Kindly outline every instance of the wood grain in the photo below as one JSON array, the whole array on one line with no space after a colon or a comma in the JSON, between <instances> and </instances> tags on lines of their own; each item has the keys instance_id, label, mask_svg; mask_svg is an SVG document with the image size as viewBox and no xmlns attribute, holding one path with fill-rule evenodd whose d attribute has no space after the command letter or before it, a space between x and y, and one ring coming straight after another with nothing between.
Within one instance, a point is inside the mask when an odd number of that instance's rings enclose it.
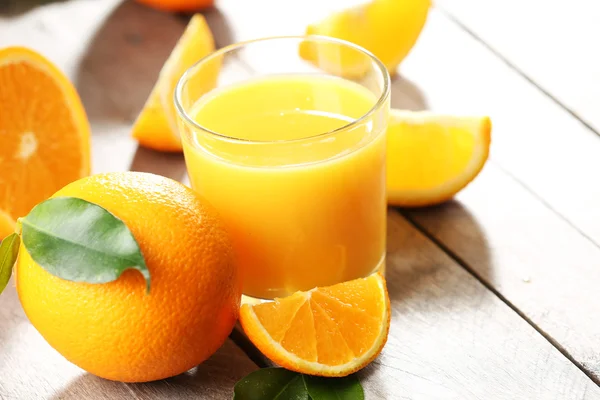
<instances>
[{"instance_id":1,"label":"wood grain","mask_svg":"<svg viewBox=\"0 0 600 400\"><path fill-rule=\"evenodd\" d=\"M437 0L436 3L503 57L522 73L596 130L600 132L600 60L596 52L591 50L595 47L600 36L600 27L597 22L600 18L600 3L594 0L569 0L568 2L556 0Z\"/></svg>"},{"instance_id":2,"label":"wood grain","mask_svg":"<svg viewBox=\"0 0 600 400\"><path fill-rule=\"evenodd\" d=\"M599 396L596 386L562 357L558 351L542 338L533 328L402 219L392 212L389 221L389 257L388 262L390 291L393 298L394 318L389 341L381 357L363 373L368 393L375 398L413 398L417 399L470 398L594 398ZM434 11L422 39L403 67L403 73L393 84L393 101L395 107L416 109L431 108L447 112L490 112L486 108L475 109L474 102L491 96L468 97L470 109L460 102L464 94L455 85L471 86L469 78L473 71L463 72L458 80L442 68L448 63L455 68L476 55L473 49L456 59L452 57L465 45L464 38L454 31L454 25L444 20ZM271 24L254 25L250 7L222 1L221 10L235 29L236 40L242 40L274 34ZM288 35L298 33L314 16L312 11L319 6L303 3L306 11L291 7L278 13L278 28ZM268 1L255 2L251 5L260 13L267 9L283 7ZM545 382L547 371L561 371L577 378L561 382L562 372L549 379L555 383ZM483 246L478 254L485 265L491 265L494 255ZM443 107L439 107L439 96L430 96L429 89L436 93L445 92ZM555 359L560 366L548 367L549 359ZM453 47L447 46L455 37L459 37ZM287 20L286 14L294 14L293 19ZM492 65L501 64L495 57ZM476 229L471 234L481 237ZM434 81L428 83L424 90L425 80Z\"/></svg>"},{"instance_id":3,"label":"wood grain","mask_svg":"<svg viewBox=\"0 0 600 400\"><path fill-rule=\"evenodd\" d=\"M566 359L528 324L395 211L391 209L388 214L388 244L386 277L392 305L392 323L387 344L379 357L359 374L368 399L416 399L420 400L463 399L501 400L509 399L600 399L600 389L582 372ZM241 339L240 344L243 348L248 344Z\"/></svg>"},{"instance_id":4,"label":"wood grain","mask_svg":"<svg viewBox=\"0 0 600 400\"><path fill-rule=\"evenodd\" d=\"M367 389L373 398L402 399L592 399L600 397L600 389L515 313L393 210L388 216L388 244L387 277L393 312L390 336L381 356L363 372Z\"/></svg>"},{"instance_id":5,"label":"wood grain","mask_svg":"<svg viewBox=\"0 0 600 400\"><path fill-rule=\"evenodd\" d=\"M59 66L76 84L91 122L93 134L93 169L95 173L131 169L159 173L179 180L185 174L182 156L161 154L144 149L138 149L129 136L132 122L141 108L154 83L159 70L185 26L185 21L174 16L157 12L133 2L120 3L114 0L74 1L35 8L21 15L0 18L0 47L11 45L25 45L39 50ZM71 364L50 347L28 321L21 308L12 282L0 299L0 400L74 399L98 400L103 399L230 399L234 383L258 367L230 340L206 362L186 373L167 380L143 384L127 384L104 380L91 375Z\"/></svg>"},{"instance_id":6,"label":"wood grain","mask_svg":"<svg viewBox=\"0 0 600 400\"><path fill-rule=\"evenodd\" d=\"M566 222L556 217L551 210L540 206L539 202L493 165L488 165L484 170L480 179L458 196L456 201L433 209L406 212L416 223L445 246L513 304L597 379L600 377L600 326L593 317L600 311L600 305L594 300L600 280L600 252L594 244L586 240Z\"/></svg>"},{"instance_id":7,"label":"wood grain","mask_svg":"<svg viewBox=\"0 0 600 400\"><path fill-rule=\"evenodd\" d=\"M600 212L597 206L600 202L600 186L591 183L596 180L596 171L600 170L600 141L596 135L519 74L502 62L484 46L434 8L430 16L427 25L414 50L401 68L402 74L416 84L424 94L430 108L439 112L460 113L478 113L491 115L494 127L492 138L492 159L559 214L596 243L600 245Z\"/></svg>"},{"instance_id":8,"label":"wood grain","mask_svg":"<svg viewBox=\"0 0 600 400\"><path fill-rule=\"evenodd\" d=\"M388 219L388 282L393 304L393 326L383 354L361 374L369 397L375 399L600 399L599 388L521 317L392 209ZM181 155L166 155L135 147L129 136L130 125L140 109L170 48L184 28L185 19L144 8L135 2L81 0L49 5L20 15L0 19L0 45L25 44L43 51L75 81L92 121L94 136L94 172L133 169L186 179ZM230 398L233 382L257 367L230 341L210 361L184 375L169 380L136 386L104 381L84 373L61 358L43 340L23 316L13 288L2 294L0 337L0 398L27 398L80 399ZM495 90L510 88L527 93L530 88L503 71L497 58L474 46L456 26L434 12L418 45L402 68L403 75L394 82L394 106L415 109L430 108L440 111L494 112L506 126L521 128L525 114L502 113L508 102L493 99L476 73L494 70ZM305 25L348 2L337 0L326 3L315 0L289 3L272 0L239 1L221 0L218 9L207 14L219 45L268 35L301 33ZM477 264L481 277L515 278L515 272L496 252L497 236L488 236L489 218L506 218L507 212L497 215L495 209L478 223L461 218L447 232L467 239L477 255L469 264ZM529 283L539 285L527 302L520 300L527 314L545 313L548 328L554 328L573 306L594 311L572 293L581 287L587 297L590 286L578 286L587 270L575 270L575 283L560 293L573 305L551 301L555 283L566 276L550 274L551 281L532 276ZM524 212L543 213L541 219L529 221L542 231L566 229L557 217L527 192L518 199ZM568 342L575 348L592 350L594 335L583 316L564 321L572 325L560 339L584 338L580 347L575 340ZM508 178L503 171L489 177L490 168L464 195L487 189L499 197L496 186ZM543 97L524 98L548 113ZM508 149L519 135L504 128L514 141L499 141ZM505 285L510 295L519 300L515 286ZM567 236L577 246L581 246L581 236ZM538 243L532 250L536 258L544 245ZM503 257L509 257L511 246L504 246ZM488 186L480 189L475 185L485 180ZM512 191L516 184L509 180L506 186ZM435 216L436 209L423 212ZM479 197L480 208L487 204ZM411 215L419 223L425 220ZM512 232L495 228L494 232ZM525 157L516 152L518 161ZM521 258L530 254L524 249Z\"/></svg>"},{"instance_id":9,"label":"wood grain","mask_svg":"<svg viewBox=\"0 0 600 400\"><path fill-rule=\"evenodd\" d=\"M12 282L0 297L0 357L0 399L36 400L41 399L88 399L92 400L107 399L193 399L201 398L220 399L230 399L234 383L258 367L230 340L206 362L184 374L162 381L143 384L127 384L109 381L88 374L66 360L52 348L47 343L29 322L22 310Z\"/></svg>"},{"instance_id":10,"label":"wood grain","mask_svg":"<svg viewBox=\"0 0 600 400\"><path fill-rule=\"evenodd\" d=\"M600 140L572 117L508 67L455 24L434 9L416 48L402 68L402 72L420 88L430 108L439 112L491 114L494 127L492 137L492 159L482 175L457 198L460 203L441 208L410 213L418 225L446 246L492 287L500 293L598 380L600 376L600 325L591 317L600 313L600 303L594 300L600 283L600 240L600 214L597 206L600 202L600 188L594 184L596 171L600 170Z\"/></svg>"}]
</instances>

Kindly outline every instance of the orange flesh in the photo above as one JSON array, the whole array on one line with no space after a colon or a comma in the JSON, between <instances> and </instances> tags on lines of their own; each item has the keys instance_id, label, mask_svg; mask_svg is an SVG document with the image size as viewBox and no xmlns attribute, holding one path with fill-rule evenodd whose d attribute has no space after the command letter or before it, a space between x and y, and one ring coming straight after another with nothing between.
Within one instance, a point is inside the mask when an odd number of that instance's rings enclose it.
<instances>
[{"instance_id":1,"label":"orange flesh","mask_svg":"<svg viewBox=\"0 0 600 400\"><path fill-rule=\"evenodd\" d=\"M387 156L386 160L387 172L387 196L389 205L408 207L428 206L441 203L451 198L473 180L479 174L489 155L492 127L490 118L486 116L458 116L438 114L425 111L414 112L391 109L387 134Z\"/></svg>"},{"instance_id":2,"label":"orange flesh","mask_svg":"<svg viewBox=\"0 0 600 400\"><path fill-rule=\"evenodd\" d=\"M42 64L48 62L26 49L12 48L0 52L0 132L2 139L0 151L0 209L14 219L26 215L34 205L46 199L61 187L89 173L89 127L75 91L67 80L52 66Z\"/></svg>"},{"instance_id":3,"label":"orange flesh","mask_svg":"<svg viewBox=\"0 0 600 400\"><path fill-rule=\"evenodd\" d=\"M461 127L454 127L438 125L434 122L420 125L414 124L409 126L403 123L397 124L391 122L388 128L389 149L387 162L388 168L388 187L394 188L399 187L406 189L426 189L436 187L459 175L463 172L471 160L476 142L473 133Z\"/></svg>"},{"instance_id":4,"label":"orange flesh","mask_svg":"<svg viewBox=\"0 0 600 400\"><path fill-rule=\"evenodd\" d=\"M278 343L286 350L304 360L334 366L347 363L361 356L373 346L381 332L383 311L386 297L381 295L381 289L376 279L368 278L343 283L326 288L319 288L309 292L298 292L291 296L268 303L259 304L253 307L255 314L262 325L274 341Z\"/></svg>"}]
</instances>

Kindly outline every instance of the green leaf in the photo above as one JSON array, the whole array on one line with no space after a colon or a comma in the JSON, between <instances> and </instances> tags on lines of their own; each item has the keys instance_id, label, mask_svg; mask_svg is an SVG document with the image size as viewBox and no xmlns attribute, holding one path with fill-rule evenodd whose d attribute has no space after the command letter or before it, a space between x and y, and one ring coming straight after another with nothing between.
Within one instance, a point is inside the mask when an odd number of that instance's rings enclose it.
<instances>
[{"instance_id":1,"label":"green leaf","mask_svg":"<svg viewBox=\"0 0 600 400\"><path fill-rule=\"evenodd\" d=\"M0 245L0 295L7 285L10 279L14 265L18 255L20 243L20 238L18 234L12 233L3 240Z\"/></svg>"},{"instance_id":2,"label":"green leaf","mask_svg":"<svg viewBox=\"0 0 600 400\"><path fill-rule=\"evenodd\" d=\"M312 400L364 400L364 391L358 379L353 375L342 378L326 378L304 375L303 378L308 392Z\"/></svg>"},{"instance_id":3,"label":"green leaf","mask_svg":"<svg viewBox=\"0 0 600 400\"><path fill-rule=\"evenodd\" d=\"M251 373L236 383L234 390L234 400L310 400L304 383L300 374L281 368L263 368Z\"/></svg>"},{"instance_id":4,"label":"green leaf","mask_svg":"<svg viewBox=\"0 0 600 400\"><path fill-rule=\"evenodd\" d=\"M106 283L116 280L126 269L136 269L145 277L148 292L150 288L150 274L138 244L128 227L122 221L105 209L97 205L81 199L69 197L59 197L47 200L39 204L25 217L21 219L22 227L22 239L25 247L32 259L50 273L60 278L71 281L93 283Z\"/></svg>"}]
</instances>

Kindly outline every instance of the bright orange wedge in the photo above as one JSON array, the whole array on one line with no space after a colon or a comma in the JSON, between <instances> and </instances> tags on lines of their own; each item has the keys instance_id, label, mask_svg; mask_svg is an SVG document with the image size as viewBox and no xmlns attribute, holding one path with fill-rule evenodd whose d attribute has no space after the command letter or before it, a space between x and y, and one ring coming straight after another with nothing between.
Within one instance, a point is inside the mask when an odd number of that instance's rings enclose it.
<instances>
[{"instance_id":1,"label":"bright orange wedge","mask_svg":"<svg viewBox=\"0 0 600 400\"><path fill-rule=\"evenodd\" d=\"M450 199L474 179L482 169L488 157L491 138L491 122L489 117L481 116L463 117L437 114L429 112L418 112L391 110L387 138L387 180L388 204L409 207L434 205Z\"/></svg>"},{"instance_id":2,"label":"bright orange wedge","mask_svg":"<svg viewBox=\"0 0 600 400\"><path fill-rule=\"evenodd\" d=\"M44 200L65 185L90 173L90 127L78 94L66 76L44 57L32 50L20 47L0 48L0 219L0 238L4 237L14 229L14 221L28 213L34 205Z\"/></svg>"},{"instance_id":3,"label":"bright orange wedge","mask_svg":"<svg viewBox=\"0 0 600 400\"><path fill-rule=\"evenodd\" d=\"M380 274L374 274L369 277L346 282L328 287L316 288L306 292L298 292L288 297L252 306L245 303L241 308L240 321L246 334L258 349L274 362L287 369L311 375L338 377L348 375L364 367L379 355L387 339L390 322L390 305L385 280Z\"/></svg>"},{"instance_id":4,"label":"bright orange wedge","mask_svg":"<svg viewBox=\"0 0 600 400\"><path fill-rule=\"evenodd\" d=\"M161 70L159 77L144 107L134 124L132 135L141 145L160 151L177 152L182 151L181 139L178 132L176 111L174 105L174 91L179 79L188 68L205 56L215 50L214 40L209 27L201 14L196 14L191 19L186 29ZM207 77L206 90L213 86L216 76Z\"/></svg>"},{"instance_id":5,"label":"bright orange wedge","mask_svg":"<svg viewBox=\"0 0 600 400\"><path fill-rule=\"evenodd\" d=\"M371 52L383 62L389 71L390 75L394 75L398 66L414 46L425 24L431 4L429 0L372 0L362 4L335 12L324 19L308 26L306 30L306 35L321 35L333 37L349 41L363 47ZM360 76L371 64L355 52L348 52L341 50L338 46L316 45L310 42L302 42L300 49L301 57L312 62L321 68L329 72L345 76Z\"/></svg>"}]
</instances>

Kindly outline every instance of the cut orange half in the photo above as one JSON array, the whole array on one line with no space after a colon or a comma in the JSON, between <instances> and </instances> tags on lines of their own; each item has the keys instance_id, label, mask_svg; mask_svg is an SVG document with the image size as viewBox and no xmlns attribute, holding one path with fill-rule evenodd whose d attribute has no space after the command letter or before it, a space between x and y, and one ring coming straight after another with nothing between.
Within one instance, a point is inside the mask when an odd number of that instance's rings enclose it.
<instances>
[{"instance_id":1,"label":"cut orange half","mask_svg":"<svg viewBox=\"0 0 600 400\"><path fill-rule=\"evenodd\" d=\"M178 152L183 150L177 125L177 117L174 102L174 92L178 81L185 71L198 61L215 50L214 40L209 27L201 14L196 14L191 19L186 29L161 70L157 81L144 107L133 126L132 135L142 146L151 148L159 151ZM206 91L213 86L217 75L206 78Z\"/></svg>"},{"instance_id":2,"label":"cut orange half","mask_svg":"<svg viewBox=\"0 0 600 400\"><path fill-rule=\"evenodd\" d=\"M391 110L387 138L387 180L388 204L409 207L434 205L450 199L474 179L482 169L488 157L491 138L491 122L489 117L481 116L463 117L437 114L429 112L418 112Z\"/></svg>"},{"instance_id":3,"label":"cut orange half","mask_svg":"<svg viewBox=\"0 0 600 400\"><path fill-rule=\"evenodd\" d=\"M14 229L14 221L28 213L34 205L42 201L67 184L90 174L90 126L78 94L66 76L47 59L30 49L18 47L0 49L0 212L0 237L4 237Z\"/></svg>"},{"instance_id":4,"label":"cut orange half","mask_svg":"<svg viewBox=\"0 0 600 400\"><path fill-rule=\"evenodd\" d=\"M337 377L345 376L357 371L369 364L381 351L387 340L390 322L390 305L385 280L380 274L374 274L369 277L341 283L330 287L316 288L306 292L297 292L289 297L276 299L272 302L253 305L243 304L240 314L240 322L247 336L261 352L274 362L287 369L310 375Z\"/></svg>"}]
</instances>

